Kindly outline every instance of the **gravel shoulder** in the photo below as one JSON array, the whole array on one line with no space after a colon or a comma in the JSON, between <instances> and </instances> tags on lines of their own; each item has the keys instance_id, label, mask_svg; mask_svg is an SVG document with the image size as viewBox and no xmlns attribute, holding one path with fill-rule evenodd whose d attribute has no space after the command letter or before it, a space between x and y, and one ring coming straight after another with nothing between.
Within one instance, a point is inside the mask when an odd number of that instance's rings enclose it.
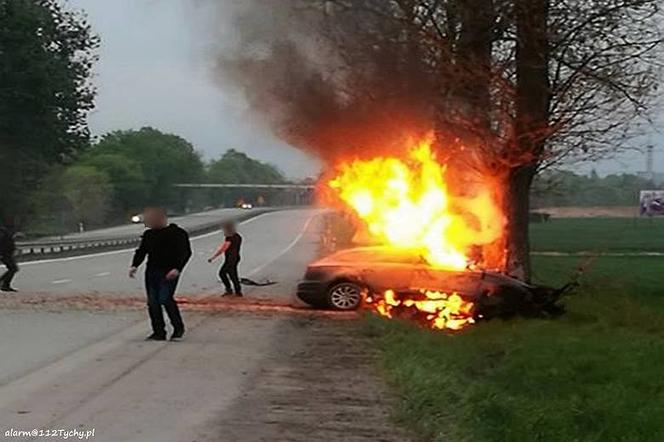
<instances>
[{"instance_id":1,"label":"gravel shoulder","mask_svg":"<svg viewBox=\"0 0 664 442\"><path fill-rule=\"evenodd\" d=\"M362 334L359 321L303 318L295 318L281 323L273 336L270 354L263 360L261 366L249 380L241 397L210 433L197 440L214 441L214 435L223 434L230 440L241 442L276 441L342 441L355 442L378 441L408 441L408 434L391 422L390 413L395 398L388 392L377 371L376 353L371 349L369 339Z\"/></svg>"}]
</instances>

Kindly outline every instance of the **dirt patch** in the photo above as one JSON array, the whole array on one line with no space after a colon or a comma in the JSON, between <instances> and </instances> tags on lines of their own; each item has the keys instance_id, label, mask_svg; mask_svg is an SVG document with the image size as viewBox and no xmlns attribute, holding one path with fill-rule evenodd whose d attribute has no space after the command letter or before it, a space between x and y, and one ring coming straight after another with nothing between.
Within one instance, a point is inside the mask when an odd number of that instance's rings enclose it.
<instances>
[{"instance_id":1,"label":"dirt patch","mask_svg":"<svg viewBox=\"0 0 664 442\"><path fill-rule=\"evenodd\" d=\"M219 422L210 434L196 440L218 440L219 435L224 435L224 440L244 441L291 441L295 442L328 441L363 442L372 441L408 441L408 435L390 421L389 413L394 399L389 395L376 370L375 354L357 322L335 321L320 319L294 318L281 324L274 339L274 349L264 361L262 366L248 382L243 396Z\"/></svg>"},{"instance_id":2,"label":"dirt patch","mask_svg":"<svg viewBox=\"0 0 664 442\"><path fill-rule=\"evenodd\" d=\"M535 210L536 212L547 213L556 218L573 218L596 217L617 217L628 218L638 216L638 207L632 206L623 206L609 207L600 206L596 207L553 207L539 208Z\"/></svg>"}]
</instances>

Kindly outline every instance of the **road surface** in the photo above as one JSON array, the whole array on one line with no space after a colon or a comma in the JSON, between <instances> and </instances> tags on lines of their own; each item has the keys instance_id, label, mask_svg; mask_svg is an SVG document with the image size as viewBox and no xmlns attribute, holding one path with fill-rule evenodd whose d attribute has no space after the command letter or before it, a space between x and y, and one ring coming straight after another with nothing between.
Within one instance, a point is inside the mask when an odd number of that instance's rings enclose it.
<instances>
[{"instance_id":1,"label":"road surface","mask_svg":"<svg viewBox=\"0 0 664 442\"><path fill-rule=\"evenodd\" d=\"M284 295L292 294L292 282L302 275L304 264L314 256L315 250L313 243L317 241L317 217L320 211L313 209L302 209L265 213L240 223L239 230L244 239L240 275L254 279L272 279L279 282L290 281L291 285L284 287ZM128 279L127 272L134 249L128 249L74 257L49 259L23 263L14 283L24 293L98 294L102 296L106 294L135 296L143 291L143 265L136 279ZM218 231L192 238L193 255L179 284L178 293L185 295L206 295L223 291L216 275L220 262L211 265L206 261L223 239L222 233ZM297 256L299 261L294 263L288 256ZM289 254L296 247L301 253Z\"/></svg>"},{"instance_id":2,"label":"road surface","mask_svg":"<svg viewBox=\"0 0 664 442\"><path fill-rule=\"evenodd\" d=\"M188 329L182 342L144 342L149 326L143 309L105 311L50 311L31 304L26 308L0 310L0 438L8 431L59 430L93 431L96 441L301 441L403 441L403 436L389 424L382 385L377 381L370 356L358 341L362 336L354 322L278 314L225 312L205 313L185 310L183 314ZM280 282L276 285L247 290L246 298L265 297L288 300L307 263L317 255L320 212L314 209L269 213L244 222L239 229L245 238L242 273L257 279L272 277ZM94 293L93 297L122 299L142 294L142 283L125 277L132 251L115 251L91 256L25 263L16 284L25 292L6 296L19 301L22 296L38 296L27 292L43 292L46 300L82 293ZM221 290L215 278L216 268L204 260L222 238L215 233L193 239L195 257L187 268L181 287L192 296L213 296ZM17 440L42 440L28 437Z\"/></svg>"}]
</instances>

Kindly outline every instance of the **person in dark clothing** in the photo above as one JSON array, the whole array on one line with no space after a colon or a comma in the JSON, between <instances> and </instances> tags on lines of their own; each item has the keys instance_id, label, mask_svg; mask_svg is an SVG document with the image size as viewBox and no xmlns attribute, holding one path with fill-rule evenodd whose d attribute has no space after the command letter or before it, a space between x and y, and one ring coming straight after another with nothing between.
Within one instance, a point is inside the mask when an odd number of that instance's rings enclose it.
<instances>
[{"instance_id":1,"label":"person in dark clothing","mask_svg":"<svg viewBox=\"0 0 664 442\"><path fill-rule=\"evenodd\" d=\"M242 241L242 237L237 233L235 223L231 222L226 222L223 227L225 237L224 241L207 261L211 264L219 255L224 254L224 262L219 271L219 276L225 288L225 292L223 296L228 296L233 295L242 297L242 289L238 272L238 267L240 260L240 252Z\"/></svg>"},{"instance_id":2,"label":"person in dark clothing","mask_svg":"<svg viewBox=\"0 0 664 442\"><path fill-rule=\"evenodd\" d=\"M7 292L16 292L17 290L12 287L11 283L15 275L19 269L14 256L15 250L15 239L14 241L15 230L12 222L6 222L4 226L0 226L0 262L6 267L6 271L0 278L0 291Z\"/></svg>"},{"instance_id":3,"label":"person in dark clothing","mask_svg":"<svg viewBox=\"0 0 664 442\"><path fill-rule=\"evenodd\" d=\"M188 233L175 224L168 224L166 214L162 208L147 208L144 212L144 221L147 228L142 237L141 242L134 255L129 272L129 277L134 278L138 268L147 256L148 260L145 273L145 280L148 304L148 309L153 333L145 339L149 340L166 340L166 335L162 307L166 310L173 329L171 340L176 340L182 337L185 330L182 318L174 296L179 277L192 254Z\"/></svg>"}]
</instances>

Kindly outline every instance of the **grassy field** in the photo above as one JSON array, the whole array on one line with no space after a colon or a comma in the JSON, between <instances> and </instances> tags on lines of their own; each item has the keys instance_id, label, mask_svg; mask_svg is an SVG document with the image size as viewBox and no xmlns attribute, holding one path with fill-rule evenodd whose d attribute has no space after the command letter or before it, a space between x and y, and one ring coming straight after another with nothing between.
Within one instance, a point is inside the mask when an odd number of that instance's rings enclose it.
<instances>
[{"instance_id":1,"label":"grassy field","mask_svg":"<svg viewBox=\"0 0 664 442\"><path fill-rule=\"evenodd\" d=\"M653 251L664 252L664 219L622 218L563 218L554 219L547 223L540 223L532 224L531 230L532 240L532 250L539 251L576 252L580 251L617 252Z\"/></svg>"},{"instance_id":2,"label":"grassy field","mask_svg":"<svg viewBox=\"0 0 664 442\"><path fill-rule=\"evenodd\" d=\"M565 282L580 266L585 268L582 285L567 301L568 313L557 320L517 320L482 323L459 334L451 335L427 331L409 324L384 320L371 316L367 318L367 332L374 336L381 352L385 373L403 400L395 416L425 441L664 441L664 328L664 257L603 257L590 261L586 258L536 256L533 261L537 281L555 285ZM664 251L664 222L630 224L631 220L568 219L533 226L534 249L553 251L593 250L603 247L602 251Z\"/></svg>"}]
</instances>

